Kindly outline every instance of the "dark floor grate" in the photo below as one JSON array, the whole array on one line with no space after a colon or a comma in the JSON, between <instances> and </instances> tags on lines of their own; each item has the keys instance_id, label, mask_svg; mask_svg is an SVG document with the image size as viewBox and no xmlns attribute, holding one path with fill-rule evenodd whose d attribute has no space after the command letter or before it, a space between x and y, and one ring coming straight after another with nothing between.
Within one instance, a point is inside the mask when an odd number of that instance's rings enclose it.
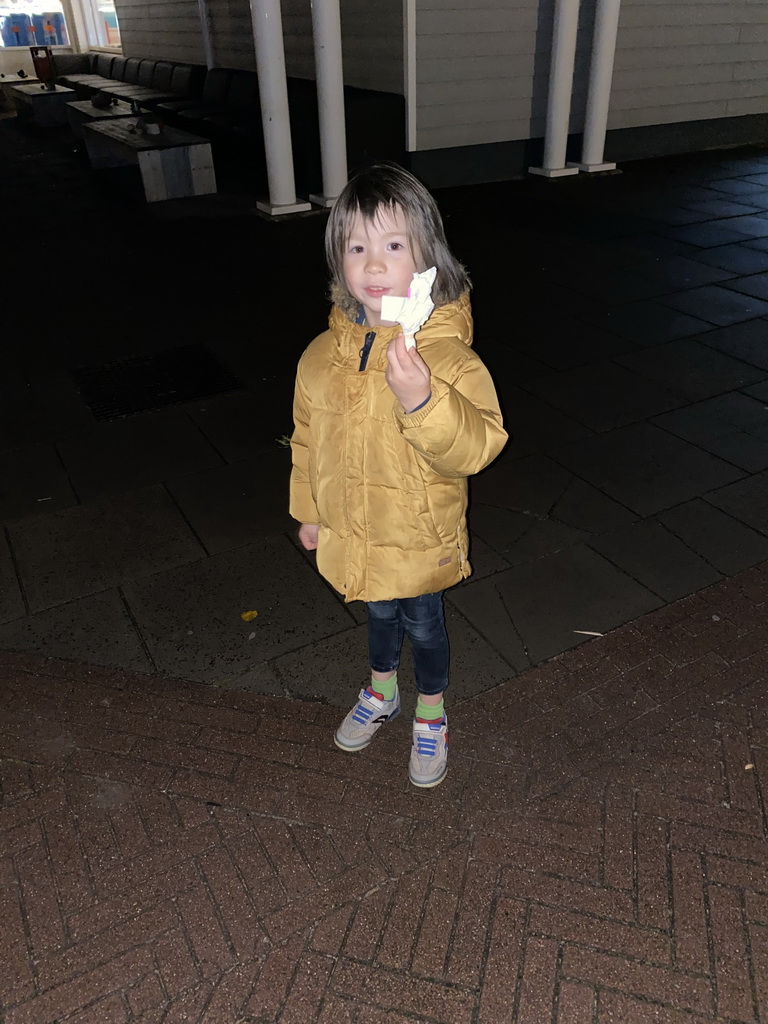
<instances>
[{"instance_id":1,"label":"dark floor grate","mask_svg":"<svg viewBox=\"0 0 768 1024\"><path fill-rule=\"evenodd\" d=\"M238 389L243 385L202 345L190 345L146 357L131 357L94 367L79 368L72 371L75 382L84 401L97 419L106 420L196 400Z\"/></svg>"}]
</instances>

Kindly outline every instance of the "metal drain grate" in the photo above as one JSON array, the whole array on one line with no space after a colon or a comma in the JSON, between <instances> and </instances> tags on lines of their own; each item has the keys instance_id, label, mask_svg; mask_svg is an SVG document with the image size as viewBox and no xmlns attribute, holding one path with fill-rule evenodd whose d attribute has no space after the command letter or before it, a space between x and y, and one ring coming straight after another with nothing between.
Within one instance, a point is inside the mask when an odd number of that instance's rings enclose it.
<instances>
[{"instance_id":1,"label":"metal drain grate","mask_svg":"<svg viewBox=\"0 0 768 1024\"><path fill-rule=\"evenodd\" d=\"M145 357L132 357L95 367L78 368L71 372L83 400L97 419L107 420L208 397L240 388L242 384L202 345L191 345Z\"/></svg>"}]
</instances>

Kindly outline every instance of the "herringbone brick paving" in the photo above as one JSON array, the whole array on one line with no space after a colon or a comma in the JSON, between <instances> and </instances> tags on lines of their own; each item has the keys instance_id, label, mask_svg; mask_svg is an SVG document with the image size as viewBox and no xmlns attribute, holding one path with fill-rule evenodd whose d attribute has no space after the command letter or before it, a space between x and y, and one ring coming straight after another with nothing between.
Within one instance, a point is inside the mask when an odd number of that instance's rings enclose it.
<instances>
[{"instance_id":1,"label":"herringbone brick paving","mask_svg":"<svg viewBox=\"0 0 768 1024\"><path fill-rule=\"evenodd\" d=\"M408 723L393 723L368 751L351 758L332 746L337 709L9 654L2 655L3 805L0 818L2 988L5 1024L508 1024L694 1024L768 1021L768 887L764 752L768 739L768 564L676 603L556 659L452 711L452 757L449 778L436 791L418 792L406 782Z\"/></svg>"}]
</instances>

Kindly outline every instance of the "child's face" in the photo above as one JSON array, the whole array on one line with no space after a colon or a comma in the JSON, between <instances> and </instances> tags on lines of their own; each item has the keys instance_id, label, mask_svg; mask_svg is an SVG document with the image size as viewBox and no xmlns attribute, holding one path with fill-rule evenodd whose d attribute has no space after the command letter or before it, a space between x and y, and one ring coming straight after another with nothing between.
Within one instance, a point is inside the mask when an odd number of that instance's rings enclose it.
<instances>
[{"instance_id":1,"label":"child's face","mask_svg":"<svg viewBox=\"0 0 768 1024\"><path fill-rule=\"evenodd\" d=\"M344 253L343 270L348 291L363 307L368 325L379 325L385 323L381 319L381 300L384 295L405 296L417 269L417 263L408 238L406 221L401 210L380 209L374 222L366 221L359 212L354 220Z\"/></svg>"}]
</instances>

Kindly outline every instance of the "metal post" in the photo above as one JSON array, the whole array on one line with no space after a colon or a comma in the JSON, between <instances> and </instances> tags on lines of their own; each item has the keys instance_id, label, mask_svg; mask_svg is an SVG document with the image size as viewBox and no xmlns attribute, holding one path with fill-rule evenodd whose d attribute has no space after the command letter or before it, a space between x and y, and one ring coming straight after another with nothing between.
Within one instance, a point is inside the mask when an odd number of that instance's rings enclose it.
<instances>
[{"instance_id":1,"label":"metal post","mask_svg":"<svg viewBox=\"0 0 768 1024\"><path fill-rule=\"evenodd\" d=\"M267 169L269 201L257 201L257 208L266 214L277 215L310 210L311 204L296 199L295 180L291 138L280 0L250 0L250 4L258 77Z\"/></svg>"},{"instance_id":2,"label":"metal post","mask_svg":"<svg viewBox=\"0 0 768 1024\"><path fill-rule=\"evenodd\" d=\"M588 92L586 121L581 162L572 166L591 173L616 169L616 163L603 161L616 48L621 0L598 0L594 33Z\"/></svg>"},{"instance_id":3,"label":"metal post","mask_svg":"<svg viewBox=\"0 0 768 1024\"><path fill-rule=\"evenodd\" d=\"M348 175L346 143L341 23L339 0L311 0L313 30L323 185L323 195L310 195L310 200L320 206L331 207L346 184Z\"/></svg>"},{"instance_id":4,"label":"metal post","mask_svg":"<svg viewBox=\"0 0 768 1024\"><path fill-rule=\"evenodd\" d=\"M569 125L578 25L579 0L556 0L548 99L544 161L542 167L529 168L530 173L551 178L577 174L578 168L566 166L566 153Z\"/></svg>"},{"instance_id":5,"label":"metal post","mask_svg":"<svg viewBox=\"0 0 768 1024\"><path fill-rule=\"evenodd\" d=\"M215 62L213 44L213 25L212 16L208 0L198 0L198 6L205 63L208 69L215 67Z\"/></svg>"}]
</instances>

